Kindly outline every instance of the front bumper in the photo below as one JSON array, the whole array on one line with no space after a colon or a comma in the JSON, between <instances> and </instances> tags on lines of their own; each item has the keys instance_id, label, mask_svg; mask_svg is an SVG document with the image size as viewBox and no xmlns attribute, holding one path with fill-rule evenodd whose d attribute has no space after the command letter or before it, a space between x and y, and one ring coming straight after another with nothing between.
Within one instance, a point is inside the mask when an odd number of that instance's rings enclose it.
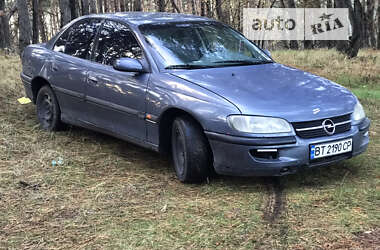
<instances>
[{"instance_id":1,"label":"front bumper","mask_svg":"<svg viewBox=\"0 0 380 250\"><path fill-rule=\"evenodd\" d=\"M369 138L368 132L370 124L369 118L365 118L360 124L352 126L350 131L332 136L309 139L303 139L296 136L261 138L238 137L206 131L205 132L209 140L213 153L215 171L219 174L225 175L246 176L279 176L297 172L301 168L325 165L353 157L364 152L368 148ZM346 138L352 138L353 143L352 152L347 153L314 160L309 160L309 145L335 141L344 139ZM277 157L274 159L256 157L252 152L258 149L277 149Z\"/></svg>"},{"instance_id":2,"label":"front bumper","mask_svg":"<svg viewBox=\"0 0 380 250\"><path fill-rule=\"evenodd\" d=\"M28 76L23 73L20 74L20 75L22 82L24 86L25 92L27 97L33 101L35 104L35 102L32 89L32 84L31 86L32 79Z\"/></svg>"}]
</instances>

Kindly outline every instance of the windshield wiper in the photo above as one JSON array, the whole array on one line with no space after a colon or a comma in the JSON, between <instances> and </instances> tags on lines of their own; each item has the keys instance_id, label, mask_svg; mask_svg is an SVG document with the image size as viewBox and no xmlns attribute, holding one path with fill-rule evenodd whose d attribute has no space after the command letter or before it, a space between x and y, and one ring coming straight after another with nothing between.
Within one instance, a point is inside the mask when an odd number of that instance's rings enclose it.
<instances>
[{"instance_id":1,"label":"windshield wiper","mask_svg":"<svg viewBox=\"0 0 380 250\"><path fill-rule=\"evenodd\" d=\"M242 60L227 60L223 61L217 61L212 63L219 64L229 64L250 65L256 65L263 64L274 63L271 61L258 61Z\"/></svg>"},{"instance_id":2,"label":"windshield wiper","mask_svg":"<svg viewBox=\"0 0 380 250\"><path fill-rule=\"evenodd\" d=\"M211 63L216 64L220 64L220 66L224 66L235 65L255 65L272 63L274 62L270 61L259 61L241 60L227 60L223 61L216 61ZM170 65L164 68L167 69L199 69L208 68L219 67L219 66L213 65L205 65L187 64L181 64L177 65Z\"/></svg>"},{"instance_id":3,"label":"windshield wiper","mask_svg":"<svg viewBox=\"0 0 380 250\"><path fill-rule=\"evenodd\" d=\"M182 64L178 65L171 65L164 68L167 69L196 69L209 68L213 66L202 65L186 64Z\"/></svg>"}]
</instances>

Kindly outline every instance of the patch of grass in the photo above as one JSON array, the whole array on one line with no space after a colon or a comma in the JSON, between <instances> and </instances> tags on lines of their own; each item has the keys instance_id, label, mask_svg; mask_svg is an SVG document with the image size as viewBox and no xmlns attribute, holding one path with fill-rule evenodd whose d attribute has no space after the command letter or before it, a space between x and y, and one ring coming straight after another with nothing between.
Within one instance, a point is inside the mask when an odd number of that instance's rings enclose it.
<instances>
[{"instance_id":1,"label":"patch of grass","mask_svg":"<svg viewBox=\"0 0 380 250\"><path fill-rule=\"evenodd\" d=\"M24 95L19 77L20 65L18 57L0 55L0 154L0 248L59 248L120 249L225 248L268 249L352 248L363 249L376 248L375 240L379 235L379 201L380 151L379 51L361 51L358 58L349 60L334 51L326 50L312 51L281 51L272 53L276 60L323 76L346 86L358 95L372 121L370 146L364 155L327 167L311 169L283 178L283 206L278 217L272 221L266 220L264 215L271 192L268 178L217 177L208 184L198 185L186 185L179 183L176 179L169 160L149 151L111 137L75 127L56 133L48 133L39 129L33 104L21 105L15 100ZM62 156L64 164L53 167L51 162Z\"/></svg>"},{"instance_id":2,"label":"patch of grass","mask_svg":"<svg viewBox=\"0 0 380 250\"><path fill-rule=\"evenodd\" d=\"M379 90L375 89L368 89L364 87L362 89L356 88L352 89L353 93L360 99L369 99L380 100L380 88Z\"/></svg>"},{"instance_id":3,"label":"patch of grass","mask_svg":"<svg viewBox=\"0 0 380 250\"><path fill-rule=\"evenodd\" d=\"M296 67L315 74L319 75L336 82L348 88L361 88L366 87L372 89L380 89L380 52L375 50L361 50L357 58L348 59L343 55L334 50L321 49L319 50L314 50L294 51L290 50L284 51L274 51L272 56L277 61L287 65Z\"/></svg>"}]
</instances>

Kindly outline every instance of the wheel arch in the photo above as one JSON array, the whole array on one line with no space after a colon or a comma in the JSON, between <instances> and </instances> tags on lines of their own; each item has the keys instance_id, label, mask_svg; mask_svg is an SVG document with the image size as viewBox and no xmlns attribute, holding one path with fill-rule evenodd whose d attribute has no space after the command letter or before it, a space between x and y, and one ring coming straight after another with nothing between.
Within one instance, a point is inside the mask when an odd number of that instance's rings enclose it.
<instances>
[{"instance_id":1,"label":"wheel arch","mask_svg":"<svg viewBox=\"0 0 380 250\"><path fill-rule=\"evenodd\" d=\"M167 109L162 113L158 119L159 131L159 150L161 153L168 154L171 152L171 133L173 121L178 117L181 116L185 116L193 121L201 130L203 134L204 132L204 128L199 120L190 112L180 108L174 107L172 107ZM208 140L206 136L207 142Z\"/></svg>"},{"instance_id":2,"label":"wheel arch","mask_svg":"<svg viewBox=\"0 0 380 250\"><path fill-rule=\"evenodd\" d=\"M40 76L36 76L31 82L32 93L33 95L33 100L32 100L34 104L36 104L37 96L38 93L41 88L42 87L46 85L47 85L51 86L49 82L44 78Z\"/></svg>"}]
</instances>

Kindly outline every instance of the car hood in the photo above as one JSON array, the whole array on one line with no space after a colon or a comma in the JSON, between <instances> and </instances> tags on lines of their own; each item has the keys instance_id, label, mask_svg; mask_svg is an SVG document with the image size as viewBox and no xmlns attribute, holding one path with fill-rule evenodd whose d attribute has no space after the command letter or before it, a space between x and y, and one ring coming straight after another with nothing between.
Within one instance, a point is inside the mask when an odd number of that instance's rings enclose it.
<instances>
[{"instance_id":1,"label":"car hood","mask_svg":"<svg viewBox=\"0 0 380 250\"><path fill-rule=\"evenodd\" d=\"M345 88L324 78L296 69L276 63L269 64L214 68L195 70L186 70L176 71L171 74L201 86L225 98L239 108L242 114L280 117L292 122L320 119L349 113L353 111L356 101L356 97L349 91ZM316 108L321 111L315 112Z\"/></svg>"}]
</instances>

